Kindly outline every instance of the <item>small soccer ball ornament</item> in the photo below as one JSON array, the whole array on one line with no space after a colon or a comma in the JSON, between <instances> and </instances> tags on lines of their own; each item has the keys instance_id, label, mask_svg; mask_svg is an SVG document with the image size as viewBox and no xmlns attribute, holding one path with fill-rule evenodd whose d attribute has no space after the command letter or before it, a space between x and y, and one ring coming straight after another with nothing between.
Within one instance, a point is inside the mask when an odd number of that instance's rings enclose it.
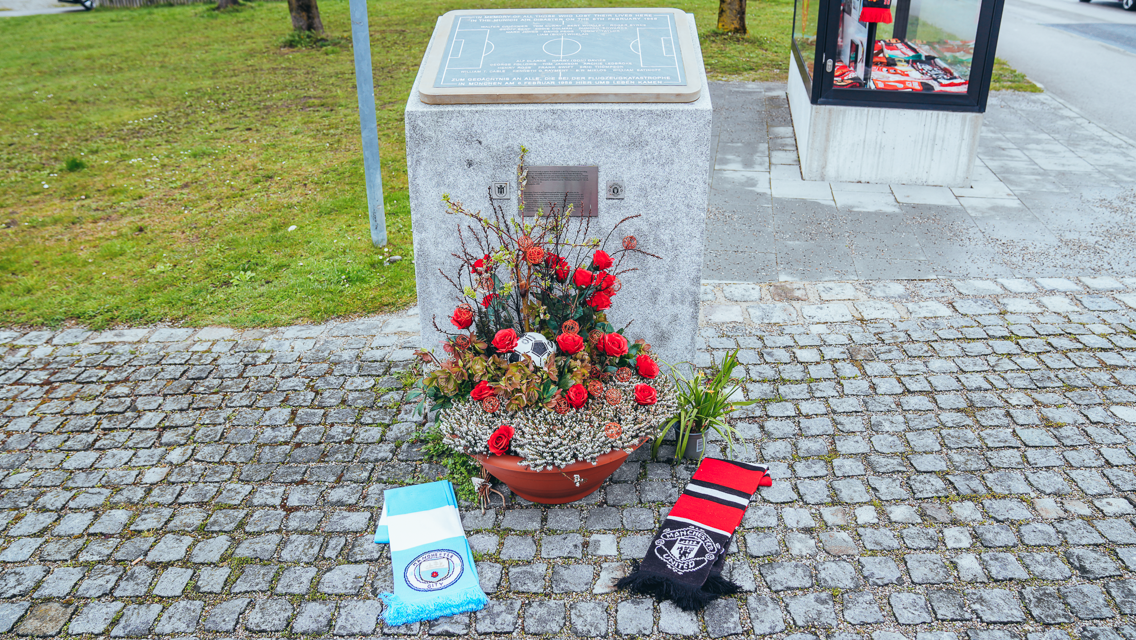
<instances>
[{"instance_id":1,"label":"small soccer ball ornament","mask_svg":"<svg viewBox=\"0 0 1136 640\"><path fill-rule=\"evenodd\" d=\"M527 354L537 367L544 367L550 356L554 354L556 349L555 345L538 332L529 332L522 335L509 359L510 362L518 362Z\"/></svg>"}]
</instances>

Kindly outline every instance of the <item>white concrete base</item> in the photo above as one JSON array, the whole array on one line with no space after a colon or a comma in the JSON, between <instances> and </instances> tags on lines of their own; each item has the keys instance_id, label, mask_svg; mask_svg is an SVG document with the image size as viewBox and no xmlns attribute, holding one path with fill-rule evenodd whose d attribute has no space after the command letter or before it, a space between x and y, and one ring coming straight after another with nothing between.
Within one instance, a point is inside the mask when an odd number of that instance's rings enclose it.
<instances>
[{"instance_id":1,"label":"white concrete base","mask_svg":"<svg viewBox=\"0 0 1136 640\"><path fill-rule=\"evenodd\" d=\"M599 211L590 223L590 235L603 239L621 219L638 214L643 216L622 225L608 248L618 249L622 235L636 235L641 248L664 259L636 257L623 265L642 269L622 275L623 287L616 297L609 318L617 328L632 322L627 335L647 340L665 362L694 361L698 322L703 241L708 204L712 109L709 91L690 103L424 104L419 97L420 70L405 111L407 163L422 341L427 348L438 348L444 336L434 326L452 330L448 320L461 296L438 272L455 273L460 262L451 254L460 253L458 226L469 222L447 214L441 197L447 193L471 210L489 210L488 187L494 182L510 182L510 199L494 201L508 212L516 212L516 162L522 144L530 150L526 160L529 165L585 165L598 167ZM705 87L704 67L692 16L693 68L700 72ZM607 181L623 180L625 199L606 199ZM430 46L439 46L437 30Z\"/></svg>"},{"instance_id":2,"label":"white concrete base","mask_svg":"<svg viewBox=\"0 0 1136 640\"><path fill-rule=\"evenodd\" d=\"M821 105L811 105L795 56L791 56L788 95L800 160L803 178L810 181L883 183L960 187L969 187L976 156L983 115L979 113Z\"/></svg>"}]
</instances>

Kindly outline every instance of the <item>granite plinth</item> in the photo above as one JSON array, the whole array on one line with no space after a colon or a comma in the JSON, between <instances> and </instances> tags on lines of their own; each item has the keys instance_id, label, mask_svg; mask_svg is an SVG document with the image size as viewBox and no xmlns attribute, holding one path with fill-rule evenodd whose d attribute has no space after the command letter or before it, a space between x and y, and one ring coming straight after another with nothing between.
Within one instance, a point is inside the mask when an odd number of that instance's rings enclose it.
<instances>
[{"instance_id":1,"label":"granite plinth","mask_svg":"<svg viewBox=\"0 0 1136 640\"><path fill-rule=\"evenodd\" d=\"M637 214L643 216L622 225L610 248L618 248L618 237L635 234L643 248L664 259L634 258L641 270L623 275L624 284L608 317L617 328L633 321L628 335L648 340L663 360L675 362L694 358L704 231L708 200L708 173L713 109L707 91L690 103L609 103L432 105L421 102L418 88L424 77L421 68L406 108L406 146L422 338L425 348L439 348L444 336L433 325L447 329L449 316L462 299L439 272L455 273L459 263L451 254L460 251L458 224L467 222L446 214L442 196L447 193L473 210L489 210L489 185L507 180L511 185L509 200L494 200L509 212L516 212L516 164L522 144L529 149L527 164L597 166L600 187L613 180L622 181L626 189L624 199L606 199L601 191L598 216L590 220L591 236L603 238L620 220ZM705 83L702 60L692 16L693 67ZM441 46L436 38L430 46Z\"/></svg>"}]
</instances>

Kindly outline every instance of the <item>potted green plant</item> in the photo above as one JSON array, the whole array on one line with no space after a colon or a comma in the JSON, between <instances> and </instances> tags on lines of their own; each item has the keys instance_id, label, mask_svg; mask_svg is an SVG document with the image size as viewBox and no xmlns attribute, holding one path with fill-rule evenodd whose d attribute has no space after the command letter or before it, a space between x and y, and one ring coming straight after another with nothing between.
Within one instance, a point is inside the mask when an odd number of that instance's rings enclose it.
<instances>
[{"instance_id":1,"label":"potted green plant","mask_svg":"<svg viewBox=\"0 0 1136 640\"><path fill-rule=\"evenodd\" d=\"M731 376L738 363L736 350L727 354L711 379L702 371L695 370L689 377L671 365L671 370L677 385L678 399L678 411L662 427L652 447L652 457L656 456L664 439L672 428L677 428L675 458L701 460L705 452L704 436L711 431L718 433L727 443L728 448L731 452L737 431L728 421L728 415L739 408L753 404L758 401L737 401L732 399L740 388Z\"/></svg>"}]
</instances>

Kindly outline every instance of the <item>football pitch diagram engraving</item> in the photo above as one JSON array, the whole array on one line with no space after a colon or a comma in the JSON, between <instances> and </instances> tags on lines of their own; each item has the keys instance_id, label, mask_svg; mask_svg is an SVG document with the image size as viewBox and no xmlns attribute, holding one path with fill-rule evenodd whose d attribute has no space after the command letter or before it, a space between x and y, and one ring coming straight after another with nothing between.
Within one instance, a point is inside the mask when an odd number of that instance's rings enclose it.
<instances>
[{"instance_id":1,"label":"football pitch diagram engraving","mask_svg":"<svg viewBox=\"0 0 1136 640\"><path fill-rule=\"evenodd\" d=\"M674 13L614 12L487 13L462 14L456 18L449 35L433 86L437 88L593 86L679 86L687 83Z\"/></svg>"}]
</instances>

